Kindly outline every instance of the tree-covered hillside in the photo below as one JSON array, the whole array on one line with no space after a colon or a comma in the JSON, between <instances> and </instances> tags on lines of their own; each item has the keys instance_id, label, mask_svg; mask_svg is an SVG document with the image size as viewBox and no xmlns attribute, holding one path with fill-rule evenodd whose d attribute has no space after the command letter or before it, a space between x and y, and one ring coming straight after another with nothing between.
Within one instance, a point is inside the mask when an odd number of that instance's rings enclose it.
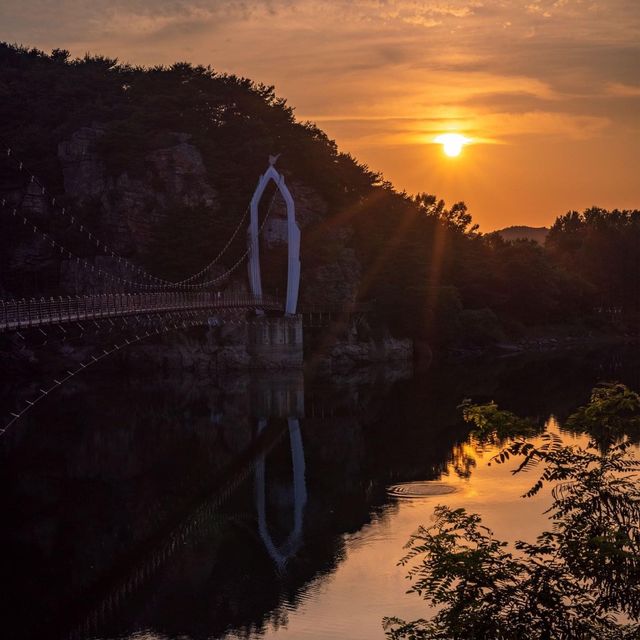
<instances>
[{"instance_id":1,"label":"tree-covered hillside","mask_svg":"<svg viewBox=\"0 0 640 640\"><path fill-rule=\"evenodd\" d=\"M356 299L375 302L376 321L397 335L408 335L438 345L486 343L501 340L532 325L588 321L601 322L595 307L615 307L628 312L639 312L640 211L569 214L554 224L545 248L531 241L507 242L496 234L479 234L463 202L448 207L433 195L399 193L378 174L338 149L336 143L312 123L297 121L293 108L275 94L274 88L185 63L149 68L133 67L98 55L72 60L66 51L43 52L0 43L0 137L66 203L103 234L120 242L124 252L161 277L182 278L207 262L221 248L245 208L269 154L283 153L277 167L308 203L309 217L303 228L303 291L321 295L329 271L333 274L333 291L341 291L336 280L353 278ZM174 199L166 178L149 170L166 151L186 142L197 150L206 170L206 182L215 192L215 205ZM61 150L84 127L96 133L94 152L105 172L100 179L110 187L90 198L69 191L71 164L65 165ZM2 291L5 296L51 295L64 280L16 277L22 266L10 250L25 239L2 218ZM119 216L127 216L126 202L113 201L120 185L130 185L137 180L150 193L149 222L152 236L142 248L115 237ZM6 198L15 200L21 177L4 162L0 185ZM56 220L44 221L53 234L67 232ZM94 256L73 237L70 241L91 260ZM245 238L241 232L236 239L235 256L241 252ZM46 262L46 269L65 270L58 263Z\"/></svg>"}]
</instances>

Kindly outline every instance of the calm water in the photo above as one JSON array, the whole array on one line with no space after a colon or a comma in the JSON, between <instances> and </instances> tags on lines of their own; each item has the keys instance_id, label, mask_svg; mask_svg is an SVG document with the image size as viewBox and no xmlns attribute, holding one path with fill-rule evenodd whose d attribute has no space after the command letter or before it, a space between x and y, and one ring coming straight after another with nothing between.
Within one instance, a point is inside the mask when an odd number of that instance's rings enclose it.
<instances>
[{"instance_id":1,"label":"calm water","mask_svg":"<svg viewBox=\"0 0 640 640\"><path fill-rule=\"evenodd\" d=\"M404 543L418 524L429 523L435 504L462 506L481 513L500 538L533 538L542 526L546 495L528 501L518 497L535 481L532 474L512 477L506 467L486 464L491 451L480 454L467 444L467 431L457 407L462 399L490 400L559 432L564 418L588 397L592 385L601 380L618 380L640 388L640 357L636 350L623 349L600 353L515 358L438 368L414 374L409 370L367 370L326 381L308 374L250 375L210 381L180 374L157 379L98 371L63 388L9 433L2 444L2 636L10 638L126 638L130 639L291 638L384 638L380 620L388 614L412 619L426 614L422 601L406 592L405 570L396 566ZM386 488L397 482L435 479L451 484L457 491L446 496L409 500L390 498Z\"/></svg>"}]
</instances>

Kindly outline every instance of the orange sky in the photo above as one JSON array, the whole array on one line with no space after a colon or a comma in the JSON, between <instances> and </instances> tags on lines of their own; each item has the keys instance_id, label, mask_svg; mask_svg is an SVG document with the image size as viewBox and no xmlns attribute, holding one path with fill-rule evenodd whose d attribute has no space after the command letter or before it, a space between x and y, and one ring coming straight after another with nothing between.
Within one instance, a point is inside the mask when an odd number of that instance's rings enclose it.
<instances>
[{"instance_id":1,"label":"orange sky","mask_svg":"<svg viewBox=\"0 0 640 640\"><path fill-rule=\"evenodd\" d=\"M299 118L313 120L347 151L402 189L434 193L450 202L464 199L483 231L513 224L546 225L564 211L592 206L640 208L640 2L636 0L423 0L361 0L325 2L314 0L126 0L4 0L0 5L0 39L49 50L54 47L67 48L74 54L100 53L138 64L168 64L179 59L204 64L272 85L293 105ZM474 140L458 158L447 158L432 138L445 131L457 131Z\"/></svg>"}]
</instances>

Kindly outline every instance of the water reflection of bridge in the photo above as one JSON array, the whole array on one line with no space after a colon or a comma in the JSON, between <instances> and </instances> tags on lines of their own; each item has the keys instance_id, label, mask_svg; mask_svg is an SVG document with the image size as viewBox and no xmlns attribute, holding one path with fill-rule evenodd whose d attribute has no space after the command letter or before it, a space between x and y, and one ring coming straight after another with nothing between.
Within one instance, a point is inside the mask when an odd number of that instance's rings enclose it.
<instances>
[{"instance_id":1,"label":"water reflection of bridge","mask_svg":"<svg viewBox=\"0 0 640 640\"><path fill-rule=\"evenodd\" d=\"M302 542L304 511L307 499L304 450L299 418L304 417L304 379L301 372L295 371L272 376L263 376L252 379L250 394L250 403L252 414L258 418L258 436L267 429L269 418L286 418L292 465L293 507L293 526L290 533L281 544L275 542L269 530L267 521L266 476L266 464L268 452L261 450L256 457L254 464L255 505L258 518L258 530L264 545L279 571L283 571L289 559L296 553Z\"/></svg>"},{"instance_id":2,"label":"water reflection of bridge","mask_svg":"<svg viewBox=\"0 0 640 640\"><path fill-rule=\"evenodd\" d=\"M257 372L208 381L189 376L111 381L100 375L84 378L67 396L67 403L37 409L27 417L21 438L5 439L12 468L7 470L10 504L27 503L24 519L18 511L3 538L16 557L14 573L7 574L16 594L8 599L18 638L56 637L74 621L83 620L72 637L127 637L143 617L146 625L169 637L184 635L184 628L168 633L176 621L194 620L191 637L205 637L202 625L214 636L225 628L247 628L282 610L281 597L298 597L318 572L330 571L340 557L341 532L360 525L368 510L353 507L355 494L371 501L367 447L380 440L364 441L362 427L369 419L369 407L386 406L384 377L373 371L304 382L301 372ZM27 620L15 603L28 603L36 613ZM36 537L43 519L49 528ZM51 619L46 632L36 625Z\"/></svg>"},{"instance_id":3,"label":"water reflection of bridge","mask_svg":"<svg viewBox=\"0 0 640 640\"><path fill-rule=\"evenodd\" d=\"M242 518L244 530L253 529L253 536L260 541L273 563L275 572L281 574L303 544L304 516L307 497L305 456L300 421L304 416L304 378L300 371L249 376L247 383L247 412L254 424L252 440L238 458L220 476L220 482L211 492L210 497L196 508L138 561L115 580L111 578L101 587L97 584L96 593L101 593L82 616L82 623L65 637L79 640L99 631L132 597L159 576L175 555L183 551L186 546L205 541L229 519L221 512L221 508L234 492L253 475L255 517ZM292 524L290 532L279 542L271 532L268 521L268 512L272 513L274 505L268 505L269 484L268 457L275 445L287 436L292 464ZM219 412L213 421L214 429L222 422ZM281 509L283 505L275 505L276 509Z\"/></svg>"},{"instance_id":4,"label":"water reflection of bridge","mask_svg":"<svg viewBox=\"0 0 640 640\"><path fill-rule=\"evenodd\" d=\"M255 493L256 509L258 516L258 524L260 535L269 554L275 563L279 571L283 571L288 561L295 555L302 543L304 511L307 500L304 451L300 426L298 418L289 417L288 422L289 438L293 471L292 475L294 511L293 520L293 526L287 538L279 545L275 542L268 528L266 510L266 456L262 451L258 456L255 463ZM263 418L260 422L259 429L261 430L266 427L267 420Z\"/></svg>"},{"instance_id":5,"label":"water reflection of bridge","mask_svg":"<svg viewBox=\"0 0 640 640\"><path fill-rule=\"evenodd\" d=\"M249 410L251 415L262 420L267 420L271 418L300 418L305 416L305 401L304 378L302 372L297 370L250 376L249 381Z\"/></svg>"}]
</instances>

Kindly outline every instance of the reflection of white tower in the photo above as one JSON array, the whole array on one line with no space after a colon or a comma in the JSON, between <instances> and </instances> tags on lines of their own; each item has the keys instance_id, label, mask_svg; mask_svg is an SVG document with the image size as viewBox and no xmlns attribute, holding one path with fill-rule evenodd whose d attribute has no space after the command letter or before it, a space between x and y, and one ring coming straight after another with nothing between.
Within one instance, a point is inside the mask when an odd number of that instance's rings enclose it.
<instances>
[{"instance_id":1,"label":"reflection of white tower","mask_svg":"<svg viewBox=\"0 0 640 640\"><path fill-rule=\"evenodd\" d=\"M276 546L268 530L266 519L266 494L265 457L264 453L260 454L255 463L255 495L259 532L269 554L280 571L284 570L287 562L297 551L302 541L304 510L307 498L305 475L305 462L303 445L298 418L288 418L289 433L293 470L294 512L294 521L292 531L282 545ZM267 423L267 418L260 418L258 426L258 433L264 429Z\"/></svg>"},{"instance_id":2,"label":"reflection of white tower","mask_svg":"<svg viewBox=\"0 0 640 640\"><path fill-rule=\"evenodd\" d=\"M251 201L250 208L249 244L250 250L248 267L251 290L254 296L262 297L262 290L259 251L259 240L258 207L265 190L271 180L275 182L286 203L287 215L288 265L287 293L285 311L286 315L296 315L300 276L300 231L295 218L295 208L292 196L285 184L284 176L278 173L275 168L276 156L269 156L270 165L266 172L261 176Z\"/></svg>"}]
</instances>

